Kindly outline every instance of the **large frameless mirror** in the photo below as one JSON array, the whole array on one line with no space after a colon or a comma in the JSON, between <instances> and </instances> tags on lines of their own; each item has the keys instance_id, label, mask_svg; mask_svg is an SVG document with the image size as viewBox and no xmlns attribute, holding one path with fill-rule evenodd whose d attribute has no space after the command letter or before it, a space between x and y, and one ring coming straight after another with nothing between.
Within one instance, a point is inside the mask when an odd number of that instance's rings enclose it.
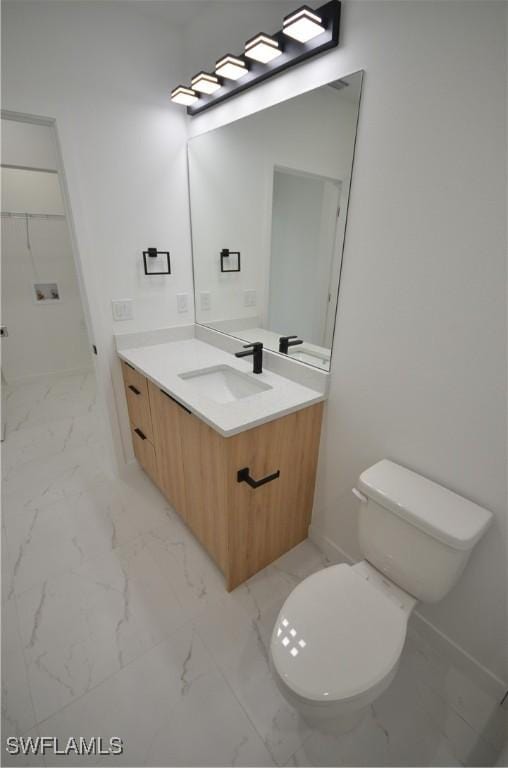
<instances>
[{"instance_id":1,"label":"large frameless mirror","mask_svg":"<svg viewBox=\"0 0 508 768\"><path fill-rule=\"evenodd\" d=\"M188 146L196 321L247 342L262 341L265 347L288 355L295 359L328 370L330 366L350 186L363 72L356 73L194 138Z\"/></svg>"}]
</instances>

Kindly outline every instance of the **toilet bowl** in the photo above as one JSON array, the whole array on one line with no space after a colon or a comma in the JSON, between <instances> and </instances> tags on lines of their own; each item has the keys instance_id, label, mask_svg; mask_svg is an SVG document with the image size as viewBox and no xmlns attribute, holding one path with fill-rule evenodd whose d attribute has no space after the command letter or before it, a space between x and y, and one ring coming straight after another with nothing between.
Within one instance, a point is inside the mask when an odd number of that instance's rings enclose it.
<instances>
[{"instance_id":1,"label":"toilet bowl","mask_svg":"<svg viewBox=\"0 0 508 768\"><path fill-rule=\"evenodd\" d=\"M274 627L271 648L272 670L277 684L284 697L297 709L307 722L318 728L348 731L360 722L369 705L388 687L395 675L406 636L407 622L416 600L383 577L364 560L354 566L343 564L332 566L309 577L299 584L286 601Z\"/></svg>"},{"instance_id":2,"label":"toilet bowl","mask_svg":"<svg viewBox=\"0 0 508 768\"><path fill-rule=\"evenodd\" d=\"M304 579L287 598L274 625L270 647L272 672L281 693L311 726L336 733L351 730L361 721L370 704L382 694L394 678L405 641L408 619L418 600L433 601L441 599L458 579L474 546L490 523L491 513L454 493L392 462L384 460L362 473L355 493L361 500L359 519L360 544L367 559L353 565L342 564L331 566Z\"/></svg>"}]
</instances>

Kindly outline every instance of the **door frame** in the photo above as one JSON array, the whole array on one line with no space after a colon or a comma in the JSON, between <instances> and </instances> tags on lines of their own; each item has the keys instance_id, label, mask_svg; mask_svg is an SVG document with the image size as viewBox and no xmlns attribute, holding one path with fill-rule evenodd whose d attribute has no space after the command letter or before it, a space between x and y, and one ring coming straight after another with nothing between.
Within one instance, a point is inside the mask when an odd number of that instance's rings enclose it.
<instances>
[{"instance_id":1,"label":"door frame","mask_svg":"<svg viewBox=\"0 0 508 768\"><path fill-rule=\"evenodd\" d=\"M79 293L97 386L97 395L100 406L107 415L107 419L101 419L102 433L107 449L107 457L108 465L105 469L120 475L125 471L126 461L121 435L120 423L116 405L112 377L106 354L99 359L97 349L97 340L103 338L99 321L101 317L100 307L94 294L90 289L90 283L95 284L90 275L86 278L76 232L75 220L70 196L57 120L51 117L31 114L2 109L0 113L0 119L49 127L53 131L56 153L56 170L59 178L66 220L68 227L73 263L75 268Z\"/></svg>"}]
</instances>

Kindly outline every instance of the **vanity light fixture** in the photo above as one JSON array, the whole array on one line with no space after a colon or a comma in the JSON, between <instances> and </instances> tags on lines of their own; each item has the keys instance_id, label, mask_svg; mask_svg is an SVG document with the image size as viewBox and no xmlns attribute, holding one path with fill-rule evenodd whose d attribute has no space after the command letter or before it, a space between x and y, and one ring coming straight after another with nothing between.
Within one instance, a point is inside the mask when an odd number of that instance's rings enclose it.
<instances>
[{"instance_id":1,"label":"vanity light fixture","mask_svg":"<svg viewBox=\"0 0 508 768\"><path fill-rule=\"evenodd\" d=\"M172 102L186 106L189 106L193 104L197 101L199 97L195 90L191 88L186 87L180 85L174 89L171 93L171 100Z\"/></svg>"},{"instance_id":2,"label":"vanity light fixture","mask_svg":"<svg viewBox=\"0 0 508 768\"><path fill-rule=\"evenodd\" d=\"M213 94L216 90L220 89L221 85L218 78L214 75L203 72L200 72L191 79L192 89L201 93L208 94Z\"/></svg>"},{"instance_id":3,"label":"vanity light fixture","mask_svg":"<svg viewBox=\"0 0 508 768\"><path fill-rule=\"evenodd\" d=\"M244 55L249 58L259 62L265 64L280 56L282 52L280 49L279 42L273 37L261 33L246 42Z\"/></svg>"},{"instance_id":4,"label":"vanity light fixture","mask_svg":"<svg viewBox=\"0 0 508 768\"><path fill-rule=\"evenodd\" d=\"M228 54L218 61L217 60L215 71L216 75L233 80L237 80L244 76L248 71L247 65L243 60Z\"/></svg>"},{"instance_id":5,"label":"vanity light fixture","mask_svg":"<svg viewBox=\"0 0 508 768\"><path fill-rule=\"evenodd\" d=\"M243 56L224 55L216 64L214 76L202 71L192 78L192 88L180 86L174 90L171 97L174 102L187 106L187 113L193 116L262 82L267 79L328 50L337 46L339 41L340 18L341 4L340 0L330 0L314 11L305 4L283 19L283 28L272 35L260 33L246 42Z\"/></svg>"},{"instance_id":6,"label":"vanity light fixture","mask_svg":"<svg viewBox=\"0 0 508 768\"><path fill-rule=\"evenodd\" d=\"M296 11L290 14L283 19L283 33L288 36L302 43L308 42L325 31L325 27L323 26L321 16L313 11L308 6L304 5Z\"/></svg>"}]
</instances>

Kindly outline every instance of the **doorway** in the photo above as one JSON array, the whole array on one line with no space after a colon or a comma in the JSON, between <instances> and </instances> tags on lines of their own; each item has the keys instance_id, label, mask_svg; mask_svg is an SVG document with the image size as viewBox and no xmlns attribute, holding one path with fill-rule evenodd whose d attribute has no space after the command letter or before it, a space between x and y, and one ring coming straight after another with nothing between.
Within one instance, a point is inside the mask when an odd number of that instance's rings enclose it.
<instances>
[{"instance_id":1,"label":"doorway","mask_svg":"<svg viewBox=\"0 0 508 768\"><path fill-rule=\"evenodd\" d=\"M96 383L90 343L72 246L71 234L66 213L55 133L53 125L2 117L2 197L1 220L2 270L2 411L3 435L8 439L10 433L59 420L77 417L88 411L95 400Z\"/></svg>"},{"instance_id":2,"label":"doorway","mask_svg":"<svg viewBox=\"0 0 508 768\"><path fill-rule=\"evenodd\" d=\"M271 249L268 317L269 328L281 334L295 334L309 342L324 347L330 347L334 328L330 318L335 316L336 296L332 288L334 276L340 268L340 252L338 239L342 181L288 168L275 167L273 181Z\"/></svg>"}]
</instances>

